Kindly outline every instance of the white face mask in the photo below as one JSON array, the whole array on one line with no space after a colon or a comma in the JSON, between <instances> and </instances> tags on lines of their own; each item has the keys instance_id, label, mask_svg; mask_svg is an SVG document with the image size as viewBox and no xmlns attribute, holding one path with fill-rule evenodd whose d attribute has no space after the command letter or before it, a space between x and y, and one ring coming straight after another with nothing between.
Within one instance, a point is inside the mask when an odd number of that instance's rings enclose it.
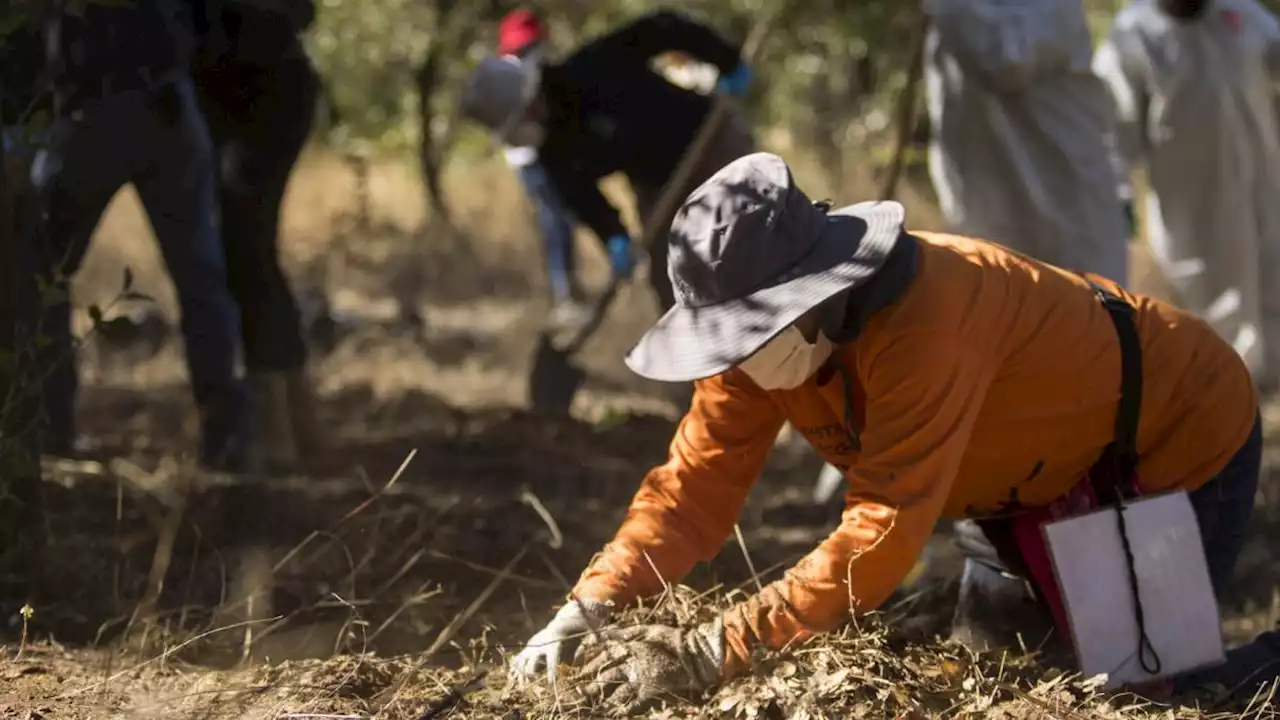
<instances>
[{"instance_id":1,"label":"white face mask","mask_svg":"<svg viewBox=\"0 0 1280 720\"><path fill-rule=\"evenodd\" d=\"M812 376L832 354L833 346L823 334L819 333L814 344L808 343L799 329L790 326L738 366L760 387L766 390L792 389L799 386Z\"/></svg>"},{"instance_id":2,"label":"white face mask","mask_svg":"<svg viewBox=\"0 0 1280 720\"><path fill-rule=\"evenodd\" d=\"M506 143L512 147L528 147L537 148L541 146L545 136L545 129L542 124L527 119L521 121L515 125L505 139Z\"/></svg>"}]
</instances>

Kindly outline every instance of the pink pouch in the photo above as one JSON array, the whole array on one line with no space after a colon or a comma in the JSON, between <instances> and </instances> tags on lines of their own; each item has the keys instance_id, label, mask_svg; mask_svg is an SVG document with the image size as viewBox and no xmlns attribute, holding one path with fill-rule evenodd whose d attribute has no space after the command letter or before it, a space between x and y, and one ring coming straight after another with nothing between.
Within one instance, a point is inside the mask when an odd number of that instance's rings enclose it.
<instances>
[{"instance_id":1,"label":"pink pouch","mask_svg":"<svg viewBox=\"0 0 1280 720\"><path fill-rule=\"evenodd\" d=\"M1011 519L1012 534L1027 570L1038 591L1051 610L1055 626L1068 644L1073 646L1070 626L1042 529L1044 525L1062 519L1087 513L1098 508L1097 499L1087 473L1064 496L1045 507L1031 509ZM1128 489L1130 498L1141 497L1141 490L1135 477Z\"/></svg>"}]
</instances>

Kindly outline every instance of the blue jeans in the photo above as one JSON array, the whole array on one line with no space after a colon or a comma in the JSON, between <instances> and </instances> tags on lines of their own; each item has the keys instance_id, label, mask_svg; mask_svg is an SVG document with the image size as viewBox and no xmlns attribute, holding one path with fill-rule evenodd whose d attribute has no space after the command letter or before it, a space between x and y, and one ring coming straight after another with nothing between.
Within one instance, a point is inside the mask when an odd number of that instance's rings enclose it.
<instances>
[{"instance_id":1,"label":"blue jeans","mask_svg":"<svg viewBox=\"0 0 1280 720\"><path fill-rule=\"evenodd\" d=\"M1261 421L1259 417L1249 438L1224 469L1208 483L1190 495L1200 528L1212 583L1216 594L1221 599L1246 538L1261 469L1262 441ZM1179 692L1208 683L1219 684L1249 695L1260 686L1280 678L1280 633L1273 630L1261 634L1250 643L1228 651L1226 663L1179 677L1174 684Z\"/></svg>"},{"instance_id":2,"label":"blue jeans","mask_svg":"<svg viewBox=\"0 0 1280 720\"><path fill-rule=\"evenodd\" d=\"M546 171L539 163L534 162L518 167L518 173L530 199L535 205L542 239L550 286L554 301L568 300L573 294L576 287L573 235L573 217Z\"/></svg>"},{"instance_id":3,"label":"blue jeans","mask_svg":"<svg viewBox=\"0 0 1280 720\"><path fill-rule=\"evenodd\" d=\"M126 184L133 183L145 208L179 298L187 364L195 398L203 419L203 457L218 455L218 447L245 433L249 418L248 398L235 372L240 330L238 311L229 291L219 225L212 142L188 78L155 89L124 92L86 103L80 110L58 119L51 129L47 147L38 150L31 169L32 186L44 221L24 246L32 274L52 279L59 270L65 278L73 275L82 263L91 236L111 198ZM77 384L70 324L72 306L68 296L45 304L40 330L47 338L43 395L51 444L65 447L74 436L74 406Z\"/></svg>"}]
</instances>

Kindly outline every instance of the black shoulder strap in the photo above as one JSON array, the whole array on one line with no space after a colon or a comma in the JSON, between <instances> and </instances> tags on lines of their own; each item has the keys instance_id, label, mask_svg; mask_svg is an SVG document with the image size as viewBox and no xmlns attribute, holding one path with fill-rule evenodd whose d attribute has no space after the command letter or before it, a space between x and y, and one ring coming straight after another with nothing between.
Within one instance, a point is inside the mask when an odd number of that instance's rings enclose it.
<instances>
[{"instance_id":1,"label":"black shoulder strap","mask_svg":"<svg viewBox=\"0 0 1280 720\"><path fill-rule=\"evenodd\" d=\"M1135 475L1137 463L1137 435L1143 387L1142 356L1134 309L1127 301L1094 282L1089 281L1112 320L1118 336L1121 353L1121 395L1116 418L1115 438L1089 473L1100 506L1114 505L1127 499ZM1146 629L1144 608L1139 588L1133 553L1126 525L1123 507L1116 507L1118 529L1128 570L1128 578L1134 604L1134 613L1139 635L1137 654L1141 667L1151 675L1159 674L1162 666L1162 660L1151 643Z\"/></svg>"},{"instance_id":2,"label":"black shoulder strap","mask_svg":"<svg viewBox=\"0 0 1280 720\"><path fill-rule=\"evenodd\" d=\"M1114 440L1090 473L1096 494L1103 504L1109 504L1121 499L1126 495L1125 489L1136 471L1137 461L1137 439L1143 388L1142 352L1136 325L1134 308L1123 298L1094 282L1089 282L1112 321L1118 337L1121 354L1121 395L1117 412Z\"/></svg>"}]
</instances>

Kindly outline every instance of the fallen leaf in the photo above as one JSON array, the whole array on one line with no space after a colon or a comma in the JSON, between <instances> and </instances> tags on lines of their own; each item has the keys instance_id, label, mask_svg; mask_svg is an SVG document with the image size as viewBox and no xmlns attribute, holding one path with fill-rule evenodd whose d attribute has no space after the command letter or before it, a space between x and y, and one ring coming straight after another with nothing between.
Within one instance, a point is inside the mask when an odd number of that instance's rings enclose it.
<instances>
[{"instance_id":1,"label":"fallen leaf","mask_svg":"<svg viewBox=\"0 0 1280 720\"><path fill-rule=\"evenodd\" d=\"M940 664L940 669L949 682L953 682L965 674L967 668L964 663L955 660L945 659Z\"/></svg>"},{"instance_id":2,"label":"fallen leaf","mask_svg":"<svg viewBox=\"0 0 1280 720\"><path fill-rule=\"evenodd\" d=\"M817 687L819 692L824 693L829 693L841 688L849 674L849 669L842 669L823 677Z\"/></svg>"},{"instance_id":3,"label":"fallen leaf","mask_svg":"<svg viewBox=\"0 0 1280 720\"><path fill-rule=\"evenodd\" d=\"M740 694L736 694L722 700L720 704L719 708L722 713L726 713L732 710L742 702L744 698Z\"/></svg>"},{"instance_id":4,"label":"fallen leaf","mask_svg":"<svg viewBox=\"0 0 1280 720\"><path fill-rule=\"evenodd\" d=\"M1109 678L1108 673L1099 673L1085 680L1081 683L1081 687L1086 690L1092 692L1096 691L1105 685Z\"/></svg>"}]
</instances>

